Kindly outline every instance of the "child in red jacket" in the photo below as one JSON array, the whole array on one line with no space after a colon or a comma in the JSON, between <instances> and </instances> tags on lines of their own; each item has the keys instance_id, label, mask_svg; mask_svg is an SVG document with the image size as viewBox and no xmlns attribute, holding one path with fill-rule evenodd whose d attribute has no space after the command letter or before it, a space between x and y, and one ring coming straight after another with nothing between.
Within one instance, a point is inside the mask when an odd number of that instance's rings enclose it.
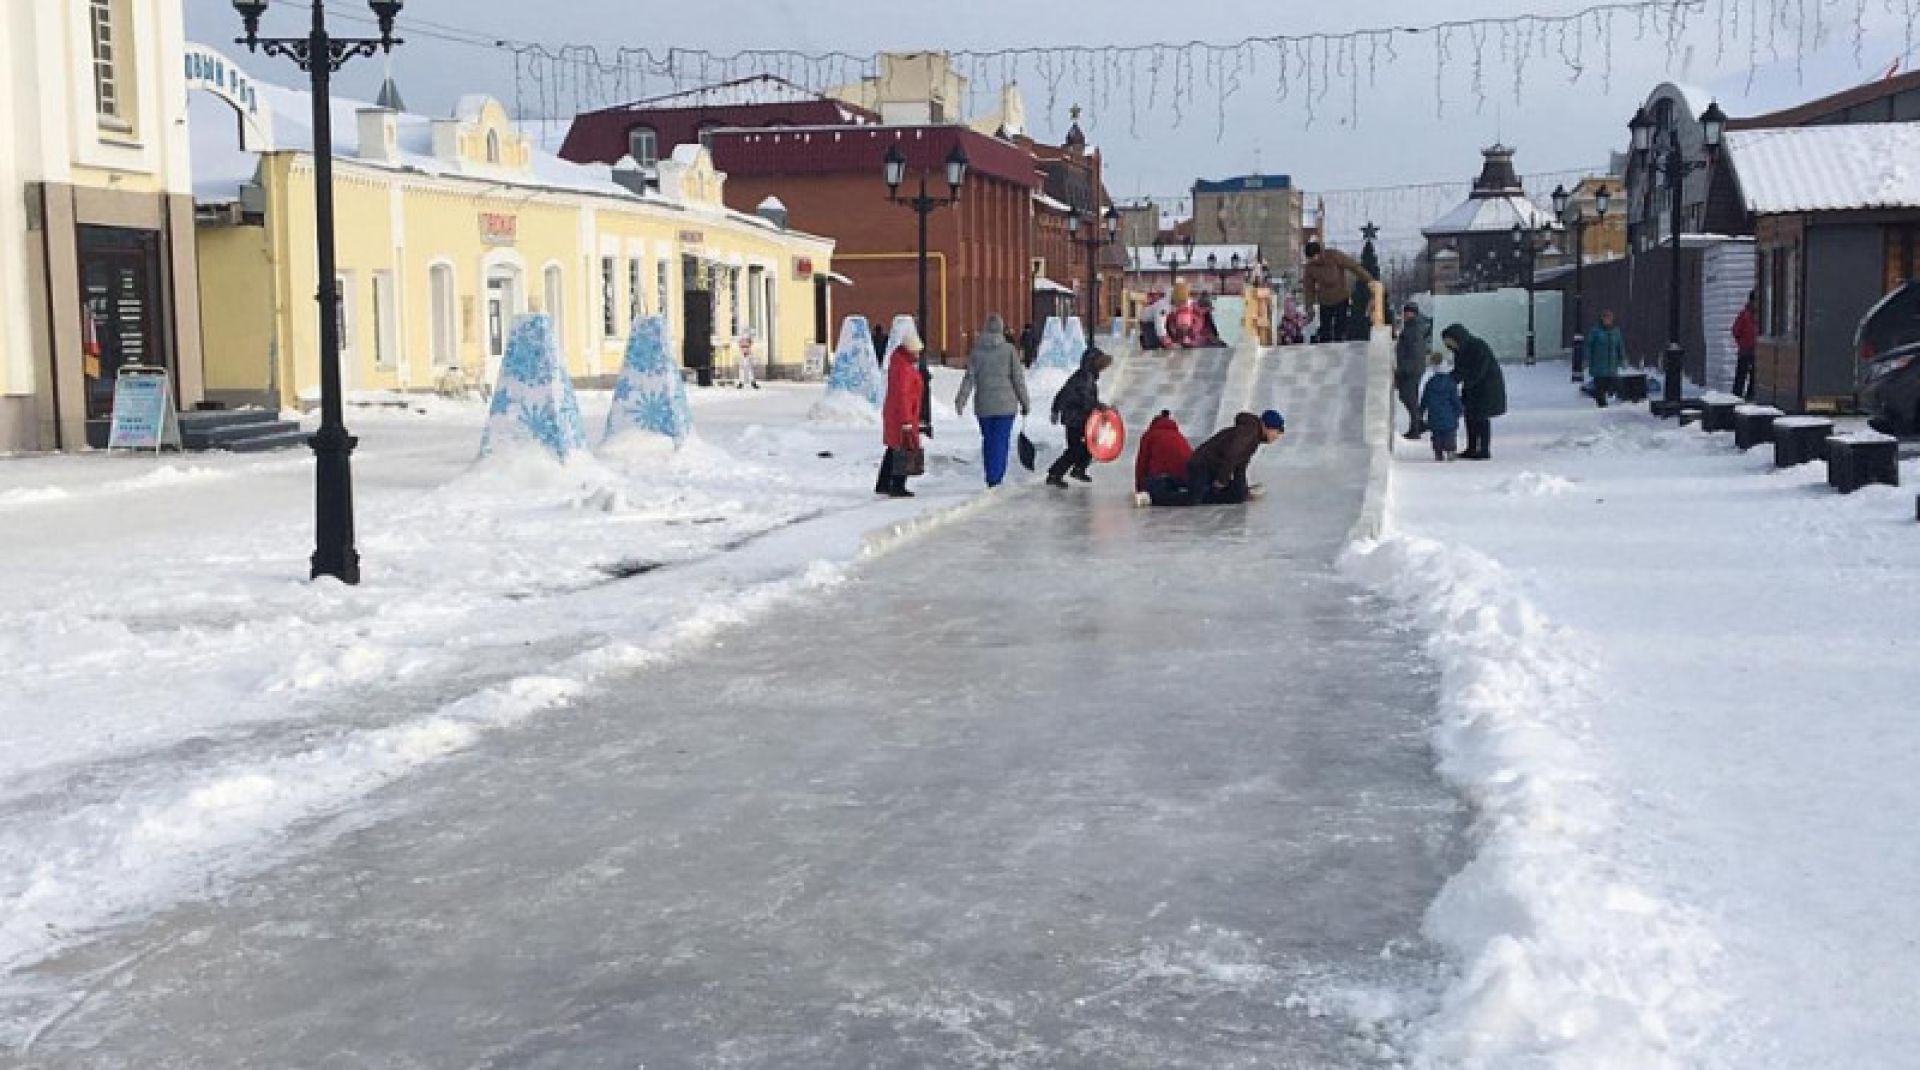
<instances>
[{"instance_id":1,"label":"child in red jacket","mask_svg":"<svg viewBox=\"0 0 1920 1070\"><path fill-rule=\"evenodd\" d=\"M1149 483L1157 479L1170 479L1184 483L1187 466L1193 452L1190 444L1172 417L1169 410L1163 410L1152 421L1141 439L1137 455L1135 476L1136 496L1149 494Z\"/></svg>"}]
</instances>

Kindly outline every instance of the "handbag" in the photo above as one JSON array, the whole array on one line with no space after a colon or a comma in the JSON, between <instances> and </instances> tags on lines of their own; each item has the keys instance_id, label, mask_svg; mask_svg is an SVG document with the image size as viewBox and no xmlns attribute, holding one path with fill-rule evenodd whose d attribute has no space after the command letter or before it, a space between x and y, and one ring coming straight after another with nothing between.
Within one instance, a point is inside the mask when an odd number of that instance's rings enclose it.
<instances>
[{"instance_id":1,"label":"handbag","mask_svg":"<svg viewBox=\"0 0 1920 1070\"><path fill-rule=\"evenodd\" d=\"M1027 471L1034 471L1036 467L1037 450L1035 445L1025 432L1025 423L1024 418L1016 442L1017 454L1020 463Z\"/></svg>"},{"instance_id":2,"label":"handbag","mask_svg":"<svg viewBox=\"0 0 1920 1070\"><path fill-rule=\"evenodd\" d=\"M901 449L904 476L913 477L925 475L925 454L923 449L916 446Z\"/></svg>"}]
</instances>

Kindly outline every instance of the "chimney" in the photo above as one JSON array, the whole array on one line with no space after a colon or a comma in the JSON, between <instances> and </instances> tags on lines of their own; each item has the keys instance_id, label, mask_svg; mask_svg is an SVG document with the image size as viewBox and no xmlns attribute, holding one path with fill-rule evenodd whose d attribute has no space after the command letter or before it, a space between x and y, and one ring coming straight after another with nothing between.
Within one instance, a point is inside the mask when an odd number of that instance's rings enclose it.
<instances>
[{"instance_id":1,"label":"chimney","mask_svg":"<svg viewBox=\"0 0 1920 1070\"><path fill-rule=\"evenodd\" d=\"M779 229L785 231L788 227L788 211L784 203L774 196L770 196L757 206L756 212L760 217L767 220Z\"/></svg>"},{"instance_id":2,"label":"chimney","mask_svg":"<svg viewBox=\"0 0 1920 1070\"><path fill-rule=\"evenodd\" d=\"M384 108L360 108L356 113L358 140L356 156L367 161L392 164L398 159L397 131L397 113Z\"/></svg>"},{"instance_id":3,"label":"chimney","mask_svg":"<svg viewBox=\"0 0 1920 1070\"><path fill-rule=\"evenodd\" d=\"M653 187L647 172L630 155L624 157L613 166L611 177L614 183L637 195L646 195Z\"/></svg>"}]
</instances>

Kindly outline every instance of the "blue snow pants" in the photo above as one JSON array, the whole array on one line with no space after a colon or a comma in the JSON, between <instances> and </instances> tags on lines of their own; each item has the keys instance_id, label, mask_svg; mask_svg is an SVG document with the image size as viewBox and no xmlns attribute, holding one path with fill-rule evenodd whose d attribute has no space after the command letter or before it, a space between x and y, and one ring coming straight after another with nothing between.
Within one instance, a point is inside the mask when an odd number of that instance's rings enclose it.
<instances>
[{"instance_id":1,"label":"blue snow pants","mask_svg":"<svg viewBox=\"0 0 1920 1070\"><path fill-rule=\"evenodd\" d=\"M999 486L1005 478L1015 417L1011 415L1001 416L977 416L982 438L982 453L986 482L989 487Z\"/></svg>"}]
</instances>

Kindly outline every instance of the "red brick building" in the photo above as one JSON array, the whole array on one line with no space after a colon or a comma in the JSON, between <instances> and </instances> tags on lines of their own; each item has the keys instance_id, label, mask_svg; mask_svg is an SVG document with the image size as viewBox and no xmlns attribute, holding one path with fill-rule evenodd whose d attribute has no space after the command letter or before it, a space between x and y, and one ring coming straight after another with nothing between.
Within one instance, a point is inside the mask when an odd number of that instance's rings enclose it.
<instances>
[{"instance_id":1,"label":"red brick building","mask_svg":"<svg viewBox=\"0 0 1920 1070\"><path fill-rule=\"evenodd\" d=\"M902 196L917 192L921 173L927 175L929 194L945 196L944 162L956 144L963 148L971 165L958 205L936 210L929 219L929 322L922 326L932 357L962 363L974 336L989 313L1000 313L1017 331L1031 302L1032 194L1041 185L1031 154L1017 145L957 126L847 126L713 131L707 136L716 167L729 175L725 196L729 206L750 212L771 195L785 204L793 228L836 238L835 271L853 280L853 288L836 292L836 315L865 314L882 332L894 315L914 313L917 305L917 217L909 207L889 202L882 169L889 147L897 145L909 164Z\"/></svg>"},{"instance_id":2,"label":"red brick building","mask_svg":"<svg viewBox=\"0 0 1920 1070\"><path fill-rule=\"evenodd\" d=\"M1038 323L1048 315L1084 314L1090 272L1088 239L1097 232L1105 236L1103 215L1112 205L1104 188L1101 153L1090 149L1077 121L1070 129L1063 145L1052 147L1023 136L1013 140L1033 156L1042 177L1042 188L1035 198L1033 255L1039 272L1033 304L1033 319ZM1089 331L1120 312L1126 265L1123 246L1117 241L1100 249L1098 304ZM1051 293L1042 280L1053 282L1071 291L1071 295ZM1070 235L1067 225L1074 213L1079 216L1080 230Z\"/></svg>"}]
</instances>

